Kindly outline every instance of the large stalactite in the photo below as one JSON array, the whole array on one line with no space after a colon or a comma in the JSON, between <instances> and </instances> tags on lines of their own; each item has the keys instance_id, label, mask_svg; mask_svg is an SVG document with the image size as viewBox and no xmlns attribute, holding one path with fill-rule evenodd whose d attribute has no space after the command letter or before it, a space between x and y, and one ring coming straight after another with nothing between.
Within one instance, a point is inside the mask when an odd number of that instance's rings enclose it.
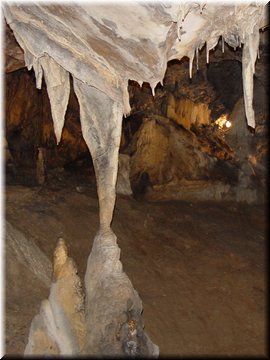
<instances>
[{"instance_id":1,"label":"large stalactite","mask_svg":"<svg viewBox=\"0 0 270 360\"><path fill-rule=\"evenodd\" d=\"M188 56L190 60L189 72L191 77L193 60L206 42L207 63L209 60L209 51L216 46L220 38L234 48L243 44L243 78L245 106L247 121L250 126L255 126L252 102L254 68L258 49L258 32L265 24L266 18L264 4L215 5L214 4L183 3L149 4L140 3L127 5L82 5L4 4L4 15L24 53L26 67L35 71L37 88L39 89L44 75L48 91L57 142L60 142L69 96L69 74L73 76L74 88L80 107L80 116L83 135L91 153L96 173L100 211L100 229L95 239L92 251L89 257L85 279L86 297L84 302L75 266L67 254L64 241L60 240L55 253L53 279L49 299L42 303L40 313L33 321L25 354L99 355L158 356L158 347L152 343L143 330L142 307L139 297L122 268L116 237L110 227L113 215L122 117L130 112L128 89L128 80L134 80L141 84L148 81L154 94L156 85L163 81L168 61ZM74 296L71 300L66 302L65 296L70 290Z\"/></svg>"}]
</instances>

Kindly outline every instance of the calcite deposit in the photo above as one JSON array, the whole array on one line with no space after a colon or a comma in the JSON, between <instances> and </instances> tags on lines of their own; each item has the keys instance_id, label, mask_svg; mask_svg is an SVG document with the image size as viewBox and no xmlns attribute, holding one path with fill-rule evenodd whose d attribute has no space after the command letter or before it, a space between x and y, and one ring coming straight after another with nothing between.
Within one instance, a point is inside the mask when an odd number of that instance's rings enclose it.
<instances>
[{"instance_id":1,"label":"calcite deposit","mask_svg":"<svg viewBox=\"0 0 270 360\"><path fill-rule=\"evenodd\" d=\"M206 62L209 63L209 52L217 46L219 40L235 48L243 46L242 69L245 111L248 125L255 128L253 104L253 79L259 44L259 30L267 24L265 3L218 4L189 2L143 3L123 4L86 4L4 3L3 8L5 18L24 54L25 64L29 70L34 69L37 88L41 89L43 77L46 83L51 109L57 143L61 140L70 93L70 76L73 80L74 90L79 103L82 134L91 153L96 174L100 213L100 229L95 239L93 249L89 257L85 280L86 296L85 303L85 313L75 309L77 299L81 305L82 299L76 288L78 281L75 268L67 255L59 269L55 267L50 297L42 303L40 314L33 321L25 354L36 354L34 347L40 345L37 341L39 331L43 331L41 356L49 355L44 349L50 348L50 354L73 355L80 354L142 356L158 356L158 347L152 343L144 332L141 314L142 309L140 299L123 270L119 260L120 250L110 227L115 203L119 148L121 136L122 118L130 113L128 82L132 79L141 85L145 82L149 83L154 96L157 84L163 82L168 61L189 57L189 76L192 77L194 59L199 56L199 51L206 43ZM164 139L164 129L156 128L157 136ZM65 298L69 288L74 299ZM181 119L181 113L175 112L176 122ZM65 245L60 242L56 251L63 249ZM151 122L146 126L151 127Z\"/></svg>"}]
</instances>

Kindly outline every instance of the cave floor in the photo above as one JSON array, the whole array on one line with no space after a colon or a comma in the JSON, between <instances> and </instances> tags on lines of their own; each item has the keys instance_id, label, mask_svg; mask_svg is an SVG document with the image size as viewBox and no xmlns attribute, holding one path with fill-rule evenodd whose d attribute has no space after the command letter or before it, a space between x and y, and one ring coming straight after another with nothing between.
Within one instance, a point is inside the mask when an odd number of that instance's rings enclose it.
<instances>
[{"instance_id":1,"label":"cave floor","mask_svg":"<svg viewBox=\"0 0 270 360\"><path fill-rule=\"evenodd\" d=\"M266 207L262 205L245 205L237 203L221 203L205 202L201 203L179 202L139 202L129 197L118 195L112 227L118 238L123 266L143 302L144 309L143 316L146 330L152 341L160 347L160 356L205 356L209 355L250 356L262 356L266 354L266 292L265 249L267 217ZM82 175L76 176L70 173L60 172L50 176L46 185L42 187L11 185L6 185L4 190L6 219L29 239L33 240L51 260L58 236L66 240L70 255L76 262L81 279L83 280L86 267L86 263L98 225L98 206L94 180ZM24 272L6 269L5 280L6 293L5 302L5 339L6 355L22 355L26 345L31 321L39 309L41 300L48 296L48 290Z\"/></svg>"}]
</instances>

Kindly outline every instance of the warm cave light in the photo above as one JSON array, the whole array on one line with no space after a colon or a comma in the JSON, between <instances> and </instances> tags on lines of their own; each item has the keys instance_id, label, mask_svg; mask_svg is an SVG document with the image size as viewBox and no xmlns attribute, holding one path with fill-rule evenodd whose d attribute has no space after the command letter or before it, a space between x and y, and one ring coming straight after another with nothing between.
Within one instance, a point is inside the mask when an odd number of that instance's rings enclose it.
<instances>
[{"instance_id":1,"label":"warm cave light","mask_svg":"<svg viewBox=\"0 0 270 360\"><path fill-rule=\"evenodd\" d=\"M227 128L229 128L233 125L232 124L228 119L227 121L227 117L226 114L224 114L220 116L215 122L218 126L220 130L221 129L225 127L224 126Z\"/></svg>"}]
</instances>

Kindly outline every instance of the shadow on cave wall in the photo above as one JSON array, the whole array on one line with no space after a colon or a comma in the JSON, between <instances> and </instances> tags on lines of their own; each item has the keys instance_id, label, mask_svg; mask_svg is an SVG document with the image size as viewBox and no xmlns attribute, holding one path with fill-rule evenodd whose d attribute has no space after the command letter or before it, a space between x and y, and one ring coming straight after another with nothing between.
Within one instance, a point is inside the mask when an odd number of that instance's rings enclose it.
<instances>
[{"instance_id":1,"label":"shadow on cave wall","mask_svg":"<svg viewBox=\"0 0 270 360\"><path fill-rule=\"evenodd\" d=\"M53 127L53 123L48 95L47 94L46 86L43 82L41 91L36 88L34 71L28 71L24 68L7 74L5 79L6 99L5 113L6 117L5 146L6 164L6 182L9 183L27 185L37 185L37 179L36 172L39 148L43 150L44 157L43 159L46 170L60 169L70 171L74 171L88 169L93 173L93 167L90 154L82 135L79 114L79 105L72 86L61 140L58 146L57 145Z\"/></svg>"}]
</instances>

